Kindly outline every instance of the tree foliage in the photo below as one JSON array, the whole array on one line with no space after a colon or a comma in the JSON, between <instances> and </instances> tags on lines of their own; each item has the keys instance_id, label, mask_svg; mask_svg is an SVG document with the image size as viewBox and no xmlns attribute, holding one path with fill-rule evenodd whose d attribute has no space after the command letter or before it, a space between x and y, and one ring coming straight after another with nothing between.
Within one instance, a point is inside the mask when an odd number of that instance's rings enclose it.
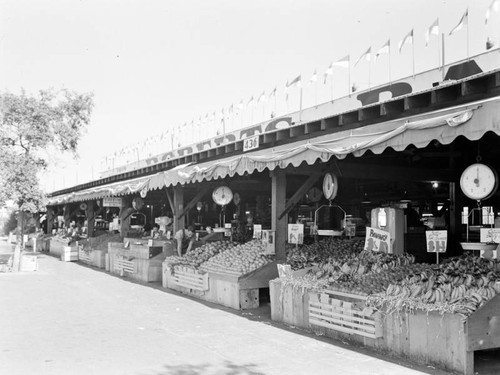
<instances>
[{"instance_id":1,"label":"tree foliage","mask_svg":"<svg viewBox=\"0 0 500 375\"><path fill-rule=\"evenodd\" d=\"M60 152L71 152L76 156L78 142L90 121L93 104L93 95L87 93L81 94L68 90L44 90L35 95L27 95L24 91L18 95L10 93L0 94L0 201L12 200L17 203L20 210L33 212L38 211L43 205L43 194L40 188L38 174L48 166L47 154L44 150L54 149Z\"/></svg>"}]
</instances>

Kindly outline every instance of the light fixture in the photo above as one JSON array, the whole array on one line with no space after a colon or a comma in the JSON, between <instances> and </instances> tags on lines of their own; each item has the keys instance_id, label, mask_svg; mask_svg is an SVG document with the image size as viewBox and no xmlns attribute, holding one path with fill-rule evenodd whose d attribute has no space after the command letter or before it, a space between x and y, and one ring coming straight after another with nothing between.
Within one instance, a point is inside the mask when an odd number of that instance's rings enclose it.
<instances>
[{"instance_id":1,"label":"light fixture","mask_svg":"<svg viewBox=\"0 0 500 375\"><path fill-rule=\"evenodd\" d=\"M408 195L406 189L403 194L403 196L400 201L402 203L411 203L411 199L408 198Z\"/></svg>"},{"instance_id":2,"label":"light fixture","mask_svg":"<svg viewBox=\"0 0 500 375\"><path fill-rule=\"evenodd\" d=\"M439 187L439 183L437 181L433 181L435 182L432 182L432 188L437 189Z\"/></svg>"},{"instance_id":3,"label":"light fixture","mask_svg":"<svg viewBox=\"0 0 500 375\"><path fill-rule=\"evenodd\" d=\"M369 198L367 193L365 191L363 199L361 202L361 204L370 204L371 202L371 200Z\"/></svg>"}]
</instances>

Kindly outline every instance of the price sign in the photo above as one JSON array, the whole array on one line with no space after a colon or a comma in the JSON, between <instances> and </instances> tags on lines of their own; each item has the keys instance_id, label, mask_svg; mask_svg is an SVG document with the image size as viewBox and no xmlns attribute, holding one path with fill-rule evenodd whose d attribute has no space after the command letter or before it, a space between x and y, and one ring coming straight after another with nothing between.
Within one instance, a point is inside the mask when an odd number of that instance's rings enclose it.
<instances>
[{"instance_id":1,"label":"price sign","mask_svg":"<svg viewBox=\"0 0 500 375\"><path fill-rule=\"evenodd\" d=\"M123 202L121 197L107 197L103 198L103 207L122 207Z\"/></svg>"},{"instance_id":2,"label":"price sign","mask_svg":"<svg viewBox=\"0 0 500 375\"><path fill-rule=\"evenodd\" d=\"M492 243L490 242L500 243L500 228L481 228L480 231L480 242L485 243Z\"/></svg>"},{"instance_id":3,"label":"price sign","mask_svg":"<svg viewBox=\"0 0 500 375\"><path fill-rule=\"evenodd\" d=\"M244 139L243 144L243 152L259 148L259 136L258 135Z\"/></svg>"},{"instance_id":4,"label":"price sign","mask_svg":"<svg viewBox=\"0 0 500 375\"><path fill-rule=\"evenodd\" d=\"M304 232L304 225L302 224L288 224L288 243L293 244L303 244Z\"/></svg>"},{"instance_id":5,"label":"price sign","mask_svg":"<svg viewBox=\"0 0 500 375\"><path fill-rule=\"evenodd\" d=\"M356 225L354 224L346 224L345 229L345 235L349 237L354 237L356 234Z\"/></svg>"},{"instance_id":6,"label":"price sign","mask_svg":"<svg viewBox=\"0 0 500 375\"><path fill-rule=\"evenodd\" d=\"M254 224L253 227L253 238L257 239L261 239L262 237L262 225L260 224Z\"/></svg>"},{"instance_id":7,"label":"price sign","mask_svg":"<svg viewBox=\"0 0 500 375\"><path fill-rule=\"evenodd\" d=\"M447 242L447 231L440 230L442 231L426 231L426 236L427 252L436 253L442 253L446 252Z\"/></svg>"},{"instance_id":8,"label":"price sign","mask_svg":"<svg viewBox=\"0 0 500 375\"><path fill-rule=\"evenodd\" d=\"M366 229L366 233L364 250L379 252L390 253L391 240L390 233L376 228L368 227Z\"/></svg>"}]
</instances>

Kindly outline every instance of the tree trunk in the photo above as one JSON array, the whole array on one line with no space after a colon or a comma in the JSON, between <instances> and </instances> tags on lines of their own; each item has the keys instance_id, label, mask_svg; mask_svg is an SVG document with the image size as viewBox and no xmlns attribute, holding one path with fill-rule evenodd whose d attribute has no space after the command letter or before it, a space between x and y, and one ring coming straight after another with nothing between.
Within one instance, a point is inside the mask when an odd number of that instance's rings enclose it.
<instances>
[{"instance_id":1,"label":"tree trunk","mask_svg":"<svg viewBox=\"0 0 500 375\"><path fill-rule=\"evenodd\" d=\"M17 219L17 229L16 244L13 258L12 271L15 272L20 272L21 254L23 246L23 237L24 231L23 233L24 219L24 212L20 209Z\"/></svg>"}]
</instances>

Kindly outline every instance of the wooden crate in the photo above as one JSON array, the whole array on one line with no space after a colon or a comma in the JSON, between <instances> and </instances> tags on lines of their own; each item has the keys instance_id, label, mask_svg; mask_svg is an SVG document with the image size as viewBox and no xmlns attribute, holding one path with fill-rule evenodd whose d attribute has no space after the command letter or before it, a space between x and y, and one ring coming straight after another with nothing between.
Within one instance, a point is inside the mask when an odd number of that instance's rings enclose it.
<instances>
[{"instance_id":1,"label":"wooden crate","mask_svg":"<svg viewBox=\"0 0 500 375\"><path fill-rule=\"evenodd\" d=\"M21 259L20 271L22 272L26 272L37 271L38 269L38 256L35 254L22 254Z\"/></svg>"},{"instance_id":2,"label":"wooden crate","mask_svg":"<svg viewBox=\"0 0 500 375\"><path fill-rule=\"evenodd\" d=\"M162 263L165 257L163 253L149 259L149 251L135 251L127 248L116 246L110 242L108 251L109 257L109 266L110 272L122 276L130 277L145 282L153 282L162 281Z\"/></svg>"},{"instance_id":3,"label":"wooden crate","mask_svg":"<svg viewBox=\"0 0 500 375\"><path fill-rule=\"evenodd\" d=\"M124 276L127 273L131 274L135 274L136 272L135 265L133 261L128 259L127 257L122 256L118 256L114 258L113 267L114 273L118 273L120 276Z\"/></svg>"},{"instance_id":4,"label":"wooden crate","mask_svg":"<svg viewBox=\"0 0 500 375\"><path fill-rule=\"evenodd\" d=\"M80 261L87 264L92 265L92 250L90 249L84 249L84 247L83 245L79 245L78 247L78 251L79 261Z\"/></svg>"},{"instance_id":5,"label":"wooden crate","mask_svg":"<svg viewBox=\"0 0 500 375\"><path fill-rule=\"evenodd\" d=\"M279 279L274 279L269 282L269 287L271 307L271 320L278 321L293 326L307 329L310 328L309 323L309 312L308 308L309 304L309 290L306 288L298 288L286 283Z\"/></svg>"},{"instance_id":6,"label":"wooden crate","mask_svg":"<svg viewBox=\"0 0 500 375\"><path fill-rule=\"evenodd\" d=\"M64 248L70 246L68 245L69 241L70 240L65 240L57 238L52 238L50 239L49 252L50 254L61 257L60 256L65 250Z\"/></svg>"},{"instance_id":7,"label":"wooden crate","mask_svg":"<svg viewBox=\"0 0 500 375\"><path fill-rule=\"evenodd\" d=\"M77 246L63 246L61 254L61 261L69 262L72 261L78 261L78 250Z\"/></svg>"},{"instance_id":8,"label":"wooden crate","mask_svg":"<svg viewBox=\"0 0 500 375\"><path fill-rule=\"evenodd\" d=\"M208 273L201 273L198 271L188 267L182 266L175 266L173 269L171 276L172 276L172 283L173 283L182 287L199 291L204 291L208 290Z\"/></svg>"},{"instance_id":9,"label":"wooden crate","mask_svg":"<svg viewBox=\"0 0 500 375\"><path fill-rule=\"evenodd\" d=\"M365 303L366 297L333 291L326 291L323 293L310 293L309 298L309 322L311 326L318 326L349 334L362 336L375 339L382 336L382 331L380 313L375 313L370 309L365 309Z\"/></svg>"},{"instance_id":10,"label":"wooden crate","mask_svg":"<svg viewBox=\"0 0 500 375\"><path fill-rule=\"evenodd\" d=\"M239 310L256 308L259 307L259 288L265 288L269 287L269 280L277 277L277 270L276 263L273 262L264 266L245 275L239 275L235 273L228 272L226 273L208 272L208 287L203 291L189 287L181 286L173 281L171 269L165 264L163 268L163 287L170 288L206 301L218 304Z\"/></svg>"}]
</instances>

